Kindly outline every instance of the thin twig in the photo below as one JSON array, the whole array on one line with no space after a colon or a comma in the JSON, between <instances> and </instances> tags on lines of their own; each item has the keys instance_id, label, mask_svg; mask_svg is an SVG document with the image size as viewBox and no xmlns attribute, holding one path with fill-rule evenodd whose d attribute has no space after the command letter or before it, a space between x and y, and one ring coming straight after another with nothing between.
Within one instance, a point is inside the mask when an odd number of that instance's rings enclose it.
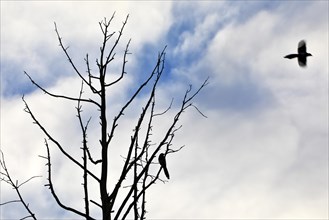
<instances>
[{"instance_id":1,"label":"thin twig","mask_svg":"<svg viewBox=\"0 0 329 220\"><path fill-rule=\"evenodd\" d=\"M30 115L33 120L34 123L38 125L38 126L43 132L58 148L65 156L81 168L83 169L83 165L81 164L69 154L66 152L59 142L54 139L48 132L40 123L36 118L29 107L23 96L22 99L25 105L25 112L26 112ZM88 170L88 174L93 177L93 178L99 182L100 181L98 177Z\"/></svg>"},{"instance_id":2,"label":"thin twig","mask_svg":"<svg viewBox=\"0 0 329 220\"><path fill-rule=\"evenodd\" d=\"M51 193L57 204L62 208L66 210L74 213L80 216L84 217L88 219L94 219L84 213L77 210L71 207L64 205L60 200L55 191L52 180L52 176L51 161L50 152L47 140L45 138L45 144L47 152L47 161L46 165L48 169L48 184L44 185L48 187L49 187Z\"/></svg>"},{"instance_id":3,"label":"thin twig","mask_svg":"<svg viewBox=\"0 0 329 220\"><path fill-rule=\"evenodd\" d=\"M34 176L30 178L17 186L18 187L23 186L21 185L25 184L31 180L35 178L41 177L43 176Z\"/></svg>"},{"instance_id":4,"label":"thin twig","mask_svg":"<svg viewBox=\"0 0 329 220\"><path fill-rule=\"evenodd\" d=\"M13 202L20 201L26 210L29 214L27 217L30 217L34 219L35 220L37 219L35 215L31 210L28 203L26 203L19 189L23 184L33 179L33 177L19 185L17 179L15 184L11 177L8 169L6 165L3 152L0 149L1 156L0 161L0 165L5 172L5 173L2 172L5 177L6 179L7 177L7 181L4 181L13 187L17 194L19 198L19 200L14 200L7 202L3 203L2 205L8 204Z\"/></svg>"},{"instance_id":5,"label":"thin twig","mask_svg":"<svg viewBox=\"0 0 329 220\"><path fill-rule=\"evenodd\" d=\"M53 97L57 98L61 98L73 101L81 101L95 104L96 106L100 107L99 103L98 103L95 101L91 99L82 99L74 98L67 96L62 95L58 95L51 93L45 89L35 82L29 74L25 71L24 70L25 75L27 75L31 82L46 94Z\"/></svg>"},{"instance_id":6,"label":"thin twig","mask_svg":"<svg viewBox=\"0 0 329 220\"><path fill-rule=\"evenodd\" d=\"M68 49L68 47L65 48L63 44L62 39L60 36L59 31L58 31L56 23L54 22L55 27L55 31L57 35L59 43L60 43L60 46L65 54L72 67L78 76L90 87L92 91L97 91L92 85L92 84L87 81L82 75L75 65L70 55L69 55L67 51Z\"/></svg>"},{"instance_id":7,"label":"thin twig","mask_svg":"<svg viewBox=\"0 0 329 220\"><path fill-rule=\"evenodd\" d=\"M124 54L124 56L123 61L121 74L119 78L114 81L110 83L105 85L106 86L108 87L113 85L120 81L123 77L125 73L126 75L125 68L126 64L128 61L126 59L127 54L129 54L128 51L129 45L131 41L131 39L130 39L127 44L126 47Z\"/></svg>"}]
</instances>

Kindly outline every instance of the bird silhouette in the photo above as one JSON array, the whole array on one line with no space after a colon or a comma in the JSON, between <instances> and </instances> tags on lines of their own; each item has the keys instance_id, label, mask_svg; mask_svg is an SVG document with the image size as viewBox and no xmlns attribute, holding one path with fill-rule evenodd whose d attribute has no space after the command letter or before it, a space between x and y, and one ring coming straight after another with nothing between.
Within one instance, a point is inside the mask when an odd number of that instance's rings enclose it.
<instances>
[{"instance_id":1,"label":"bird silhouette","mask_svg":"<svg viewBox=\"0 0 329 220\"><path fill-rule=\"evenodd\" d=\"M162 153L161 153L158 158L158 160L161 166L162 167L167 178L170 179L169 173L167 168L166 163L165 155Z\"/></svg>"},{"instance_id":2,"label":"bird silhouette","mask_svg":"<svg viewBox=\"0 0 329 220\"><path fill-rule=\"evenodd\" d=\"M303 40L301 40L298 44L298 48L297 52L299 53L295 54L290 54L285 56L284 58L292 59L297 57L298 59L298 63L300 67L306 67L307 63L307 58L308 56L312 56L312 54L308 53L306 47L306 42Z\"/></svg>"}]
</instances>

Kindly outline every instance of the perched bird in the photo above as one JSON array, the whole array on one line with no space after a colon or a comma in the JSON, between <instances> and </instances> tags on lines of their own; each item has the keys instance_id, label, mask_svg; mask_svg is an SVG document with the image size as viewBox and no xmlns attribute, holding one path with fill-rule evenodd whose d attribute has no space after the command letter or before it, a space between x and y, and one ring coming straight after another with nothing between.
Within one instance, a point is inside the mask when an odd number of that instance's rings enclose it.
<instances>
[{"instance_id":1,"label":"perched bird","mask_svg":"<svg viewBox=\"0 0 329 220\"><path fill-rule=\"evenodd\" d=\"M304 40L301 40L298 44L298 53L296 54L290 54L285 56L284 58L292 59L297 57L298 58L298 62L300 67L306 67L307 63L307 58L308 56L312 56L312 54L308 53L307 54L306 43Z\"/></svg>"},{"instance_id":2,"label":"perched bird","mask_svg":"<svg viewBox=\"0 0 329 220\"><path fill-rule=\"evenodd\" d=\"M167 178L170 179L169 173L167 169L165 155L162 153L161 153L158 158L158 160L161 166L162 167Z\"/></svg>"}]
</instances>

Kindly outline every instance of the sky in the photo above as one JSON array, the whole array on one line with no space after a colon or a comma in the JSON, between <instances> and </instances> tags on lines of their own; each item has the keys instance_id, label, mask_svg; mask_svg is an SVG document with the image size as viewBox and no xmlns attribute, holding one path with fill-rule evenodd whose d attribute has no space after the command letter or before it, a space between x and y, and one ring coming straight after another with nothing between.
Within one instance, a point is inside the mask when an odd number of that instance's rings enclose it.
<instances>
[{"instance_id":1,"label":"sky","mask_svg":"<svg viewBox=\"0 0 329 220\"><path fill-rule=\"evenodd\" d=\"M37 82L50 91L68 95L78 95L80 83L59 46L54 27L55 21L65 45L69 46L69 53L80 70L85 71L84 59L87 53L94 68L102 40L98 23L105 17L109 19L115 11L112 29L118 31L128 13L129 18L121 43L118 47L118 58L108 74L114 76L120 70L122 53L127 42L131 38L126 74L124 80L108 92L108 115L110 119L139 84L153 68L159 52L166 46L166 60L164 76L158 87L157 111L164 110L174 97L173 107L170 112L157 122L153 135L158 138L166 128L190 84L194 90L209 76L209 83L193 102L207 118L202 117L193 107L185 112L178 123L183 126L175 136L174 147L185 146L182 150L167 157L167 164L171 179L165 183L159 182L149 190L147 204L147 219L328 219L328 55L328 1L88 1L5 1L1 0L1 148L12 177L22 182L34 175L43 175L22 187L22 193L39 219L78 219L76 215L65 212L59 208L44 185L46 181L45 161L37 155L46 155L44 143L45 136L24 111L23 95L37 117L53 135L59 139L71 154L79 158L81 138L74 103L50 98L34 87L24 73L28 72ZM82 174L51 145L55 186L65 203L83 209L81 178ZM112 152L110 166L114 174L118 173L122 164L121 158L147 95L146 91L138 97L121 122ZM307 49L313 56L308 58L308 68L299 68L297 60L283 59L285 55L296 52L299 40L307 41ZM16 219L27 215L21 204L11 204L0 207L0 219ZM98 143L97 111L84 104L84 117L94 116L88 136L92 146ZM1 202L16 199L12 188L1 181ZM115 177L110 176L109 187L115 183ZM97 208L93 207L92 212L97 218ZM97 186L92 186L93 192L98 192Z\"/></svg>"}]
</instances>

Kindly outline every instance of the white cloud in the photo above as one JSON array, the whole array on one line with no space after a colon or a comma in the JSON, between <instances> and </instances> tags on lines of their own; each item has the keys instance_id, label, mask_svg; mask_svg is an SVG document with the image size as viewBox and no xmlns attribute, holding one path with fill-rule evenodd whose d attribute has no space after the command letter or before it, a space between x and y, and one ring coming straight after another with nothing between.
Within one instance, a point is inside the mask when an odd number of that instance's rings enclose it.
<instances>
[{"instance_id":1,"label":"white cloud","mask_svg":"<svg viewBox=\"0 0 329 220\"><path fill-rule=\"evenodd\" d=\"M328 167L328 78L327 43L328 25L325 19L328 15L323 4L317 3L296 7L296 2L287 7L283 4L273 11L259 11L241 23L236 21L219 29L212 41L204 48L200 48L200 54L206 53L174 71L178 74L185 73L186 78L200 80L207 73L212 73L209 87L205 91L206 95L198 101L201 106L207 105L210 109L204 110L211 122L199 122L194 116L183 122L185 126L183 137L179 137L179 143L189 143L187 148L171 162L173 171L180 179L184 179L179 192L169 189L167 197L171 198L178 194L183 198L176 211L169 212L165 209L156 217L177 218L247 218L326 218L328 210ZM308 48L311 53L318 54L319 60L311 56L308 69L301 69L295 60L290 61L283 59L284 54L296 51L298 41L305 38L308 42ZM250 111L246 111L251 99L241 105L233 106L238 100L234 98L246 98L258 96L266 108L258 105ZM198 43L200 39L190 37L189 44ZM231 107L227 109L223 102L228 102ZM161 197L156 206L160 206L163 201ZM202 25L201 21L194 26ZM182 213L177 210L187 210ZM288 13L291 19L287 18ZM167 189L167 185L162 188Z\"/></svg>"},{"instance_id":2,"label":"white cloud","mask_svg":"<svg viewBox=\"0 0 329 220\"><path fill-rule=\"evenodd\" d=\"M13 69L7 66L19 64L18 69L26 69L35 77L44 74L44 83L51 91L77 95L81 83L66 72L51 77L49 73L69 69L58 47L52 24L55 20L76 61L83 64L84 51L96 56L101 38L97 24L103 17L112 15L112 9L118 12L113 24L117 31L127 12L131 14L124 40L133 37L131 72L139 69L135 54L141 51L146 44L161 45L173 39L163 37L168 30L177 37L168 52L174 66L170 70L174 78L166 79L158 90L159 111L165 109L174 95L176 105L187 86L187 81L193 82L195 89L206 76L211 75L210 83L196 100L196 104L209 118L205 119L191 108L182 118L183 129L177 134L174 146L187 145L180 153L168 156L168 168L172 178L168 183L155 185L148 194L149 218L324 218L328 217L328 120L328 20L327 3L276 2L271 10L266 9L266 4L253 3L257 10L251 5L224 2L214 3L148 3L142 4L102 2L94 3L87 2L75 3L0 3L7 9L2 20L3 29L1 46L5 45L0 53L9 55L3 59L6 63L6 71L2 77L2 86L8 87L7 80ZM6 154L7 162L15 177L23 180L32 175L46 174L43 160L36 156L45 154L42 134L23 110L23 104L18 96L2 97L1 110L1 146ZM80 149L70 148L81 143L74 105L49 98L37 90L26 97L36 115L56 137L60 137L67 149L78 157ZM81 181L81 176L75 168L67 165L60 153L54 150L54 162L56 166L58 191L64 192L62 198L70 204L81 205L81 198L75 196L83 189L72 184ZM49 212L49 207L56 207L43 186L45 179L31 183L25 190L31 204L37 199L36 207L41 212L39 217L73 217L69 214L60 213L58 209ZM136 102L135 108L129 110L120 125L120 131L116 136L116 143L128 139L145 96L140 96ZM111 115L120 105L139 77L132 74L127 76L123 84L110 92ZM301 69L295 60L282 59L285 54L296 51L297 42L306 38L309 51L313 54L306 69ZM93 119L90 129L90 141L97 150L98 144L97 115ZM113 172L118 172L122 158L116 157ZM94 109L85 105L84 116L88 117ZM11 189L1 187L5 200ZM158 130L163 130L166 124L160 120ZM69 10L74 10L73 16L67 16ZM112 149L122 155L122 149ZM21 28L24 35L16 34ZM22 80L14 73L15 80ZM69 177L72 185L66 184ZM65 129L61 126L65 120ZM114 68L119 68L119 62Z\"/></svg>"},{"instance_id":3,"label":"white cloud","mask_svg":"<svg viewBox=\"0 0 329 220\"><path fill-rule=\"evenodd\" d=\"M21 74L25 70L33 75L36 80L48 81L50 75L55 80L57 76L71 74L72 70L67 64L66 59L59 46L58 40L55 32L53 22L57 22L57 27L62 38L64 46L69 46L69 52L82 73L86 70L84 61L85 55L89 52L91 68L97 69L95 61L98 56L99 49L102 39L101 32L98 22L102 21L105 17L109 20L115 10L117 14L111 24L111 31L118 33L127 14L131 14L124 32L123 37L118 49L118 53L122 53L129 38L133 38L130 47L130 51L137 55L145 43L153 44L158 41L165 33L169 27L171 20L169 12L171 5L169 2L159 4L149 3L139 4L111 2L45 2L5 2L1 3L3 9L1 17L1 33L2 47L1 52L4 65L2 65L2 93L11 94L21 89L16 87L17 83L20 86L28 83ZM159 48L164 47L160 43ZM68 13L74 11L74 14Z\"/></svg>"}]
</instances>

